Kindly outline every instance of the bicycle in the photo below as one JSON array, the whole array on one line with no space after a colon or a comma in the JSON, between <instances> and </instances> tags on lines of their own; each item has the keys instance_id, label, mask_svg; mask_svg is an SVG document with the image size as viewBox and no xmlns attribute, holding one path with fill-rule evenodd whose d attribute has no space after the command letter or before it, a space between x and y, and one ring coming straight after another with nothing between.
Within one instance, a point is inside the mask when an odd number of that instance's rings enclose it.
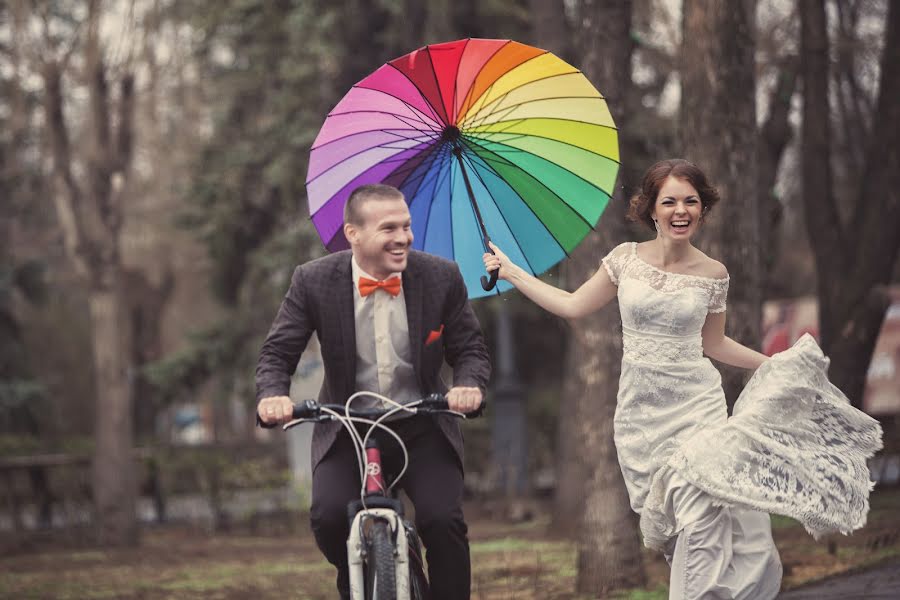
<instances>
[{"instance_id":1,"label":"bicycle","mask_svg":"<svg viewBox=\"0 0 900 600\"><path fill-rule=\"evenodd\" d=\"M426 600L429 596L428 580L425 573L421 544L413 524L404 519L404 506L394 492L394 485L400 481L408 465L408 454L402 439L383 422L391 416L404 412L412 414L450 414L464 419L480 416L484 409L484 403L475 411L465 414L450 410L446 399L440 394L434 394L407 404L400 404L378 394L370 392L357 392L348 399L345 405L323 404L310 400L294 406L292 420L282 426L285 431L300 424L338 420L347 429L354 444L360 469L361 490L359 498L348 503L348 518L351 524L347 545L351 600ZM386 484L381 464L381 449L376 438L370 436L377 429L384 430L396 440L403 454L403 466L390 484ZM375 397L392 408L350 409L352 401L363 396ZM352 424L365 423L370 425L364 436Z\"/></svg>"}]
</instances>

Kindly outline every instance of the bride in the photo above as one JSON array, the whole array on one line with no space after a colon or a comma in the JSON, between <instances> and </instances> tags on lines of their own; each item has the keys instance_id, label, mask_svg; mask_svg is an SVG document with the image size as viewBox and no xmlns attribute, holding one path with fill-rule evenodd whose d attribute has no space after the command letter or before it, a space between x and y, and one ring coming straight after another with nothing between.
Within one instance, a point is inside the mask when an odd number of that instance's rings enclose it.
<instances>
[{"instance_id":1,"label":"bride","mask_svg":"<svg viewBox=\"0 0 900 600\"><path fill-rule=\"evenodd\" d=\"M720 197L699 167L678 158L656 163L645 173L640 193L632 199L628 218L654 228L658 237L645 243L623 243L607 254L596 274L573 293L553 287L522 270L492 243L493 254L484 254L484 264L543 308L564 318L577 318L599 309L618 296L623 328L623 358L614 423L614 440L632 508L638 514L645 545L663 551L671 567L669 594L671 599L772 599L778 594L782 573L780 558L772 539L769 512L797 518L815 537L833 531L848 532L864 525L871 487L866 459L881 447L881 430L876 421L850 406L845 396L826 379L827 360L811 336L805 336L790 349L770 358L725 336L726 300L729 279L726 267L697 249L690 242ZM728 418L719 372L704 355L734 366L756 370Z\"/></svg>"}]
</instances>

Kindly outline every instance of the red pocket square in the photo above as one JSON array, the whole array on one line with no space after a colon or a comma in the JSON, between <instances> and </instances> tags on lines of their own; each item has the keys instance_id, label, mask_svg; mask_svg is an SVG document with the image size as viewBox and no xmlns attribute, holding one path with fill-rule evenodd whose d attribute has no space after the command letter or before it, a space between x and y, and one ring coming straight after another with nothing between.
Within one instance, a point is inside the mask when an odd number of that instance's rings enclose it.
<instances>
[{"instance_id":1,"label":"red pocket square","mask_svg":"<svg viewBox=\"0 0 900 600\"><path fill-rule=\"evenodd\" d=\"M430 331L426 340L425 344L426 346L438 340L441 336L444 329L443 323L438 330Z\"/></svg>"}]
</instances>

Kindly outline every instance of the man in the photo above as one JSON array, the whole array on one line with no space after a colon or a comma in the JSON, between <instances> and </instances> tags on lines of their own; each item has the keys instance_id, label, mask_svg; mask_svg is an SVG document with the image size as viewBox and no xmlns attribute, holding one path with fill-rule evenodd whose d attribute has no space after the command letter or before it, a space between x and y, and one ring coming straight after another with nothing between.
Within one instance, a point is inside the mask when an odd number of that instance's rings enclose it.
<instances>
[{"instance_id":1,"label":"man","mask_svg":"<svg viewBox=\"0 0 900 600\"><path fill-rule=\"evenodd\" d=\"M324 403L343 403L354 391L375 391L401 403L435 392L445 393L451 410L469 412L480 406L491 368L478 321L468 303L464 282L455 262L412 250L411 216L401 191L381 184L360 186L350 195L344 210L344 233L352 248L305 264L295 270L290 287L261 351L256 375L259 420L270 426L289 421L293 405L287 395L291 376L312 332L319 334L326 377L318 399ZM461 507L463 484L462 436L455 417L411 416L390 423L406 444L411 463L399 484L415 506L417 528L426 548L430 582L435 600L469 598L470 566L467 530ZM360 480L354 449L348 433L337 423L316 424L312 444L313 482L311 524L319 548L338 571L338 588L343 598L350 598L345 542L350 531L345 506L360 493ZM448 392L439 374L444 358L453 369L453 387Z\"/></svg>"}]
</instances>

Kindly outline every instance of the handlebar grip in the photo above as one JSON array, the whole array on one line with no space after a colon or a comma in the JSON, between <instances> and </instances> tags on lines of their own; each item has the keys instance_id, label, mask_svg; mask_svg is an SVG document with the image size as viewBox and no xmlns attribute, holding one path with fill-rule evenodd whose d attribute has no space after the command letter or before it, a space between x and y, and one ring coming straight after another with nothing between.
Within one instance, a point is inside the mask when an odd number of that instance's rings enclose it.
<instances>
[{"instance_id":1,"label":"handlebar grip","mask_svg":"<svg viewBox=\"0 0 900 600\"><path fill-rule=\"evenodd\" d=\"M447 400L443 395L435 393L436 394L431 394L424 399L421 406L424 408L428 408L434 410L450 410ZM484 398L478 408L474 411L463 413L467 419L476 418L482 416L487 404L486 400Z\"/></svg>"},{"instance_id":2,"label":"handlebar grip","mask_svg":"<svg viewBox=\"0 0 900 600\"><path fill-rule=\"evenodd\" d=\"M319 404L314 400L307 400L300 404L294 404L292 414L293 419L315 418L319 415L320 409Z\"/></svg>"}]
</instances>

